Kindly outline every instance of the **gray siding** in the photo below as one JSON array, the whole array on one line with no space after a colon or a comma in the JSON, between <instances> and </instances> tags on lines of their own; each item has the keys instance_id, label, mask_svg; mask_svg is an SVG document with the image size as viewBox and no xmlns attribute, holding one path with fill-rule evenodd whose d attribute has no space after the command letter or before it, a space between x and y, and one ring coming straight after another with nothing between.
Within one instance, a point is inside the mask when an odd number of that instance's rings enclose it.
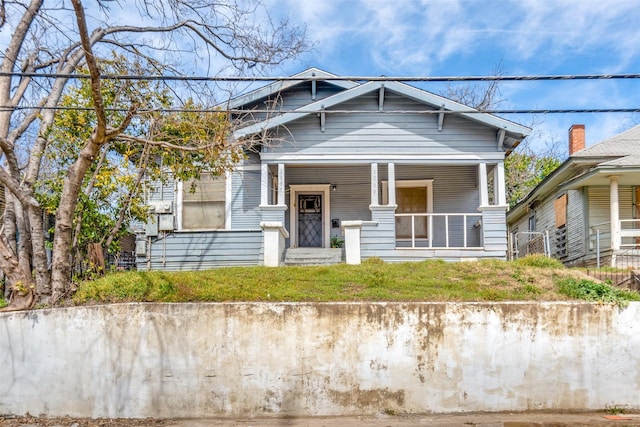
<instances>
[{"instance_id":1,"label":"gray siding","mask_svg":"<svg viewBox=\"0 0 640 427\"><path fill-rule=\"evenodd\" d=\"M268 98L263 98L252 103L246 105L242 108L248 112L252 110L261 110L270 109L275 113L279 111L288 111L302 107L314 101L312 98L312 93L311 82L305 82L273 95ZM330 83L318 81L316 89L316 101L329 97L345 90ZM266 113L254 112L247 116L243 116L243 121L249 123L264 120L266 117Z\"/></svg>"},{"instance_id":2,"label":"gray siding","mask_svg":"<svg viewBox=\"0 0 640 427\"><path fill-rule=\"evenodd\" d=\"M330 217L339 221L356 220L368 220L372 217L369 210L370 200L370 167L366 165L356 165L358 166L335 167L287 167L285 175L286 185L323 184L336 184L336 190L330 192ZM331 228L331 236L340 236L341 232L339 228ZM286 215L286 228L290 231L289 214L287 211ZM287 191L286 204L291 207L290 195Z\"/></svg>"},{"instance_id":3,"label":"gray siding","mask_svg":"<svg viewBox=\"0 0 640 427\"><path fill-rule=\"evenodd\" d=\"M567 262L571 262L575 260L579 259L585 255L587 233L585 229L585 219L584 204L585 202L582 190L571 190L567 192L568 196L567 209Z\"/></svg>"},{"instance_id":4,"label":"gray siding","mask_svg":"<svg viewBox=\"0 0 640 427\"><path fill-rule=\"evenodd\" d=\"M507 237L506 216L504 211L498 210L485 210L482 215L483 237L485 250L490 251L496 251L501 253L500 257L502 258L506 257L507 249Z\"/></svg>"},{"instance_id":5,"label":"gray siding","mask_svg":"<svg viewBox=\"0 0 640 427\"><path fill-rule=\"evenodd\" d=\"M291 123L281 130L278 136L283 142L266 149L265 152L311 154L413 154L497 152L496 133L494 129L482 126L472 121L451 115L445 117L444 126L440 133L437 129L438 114L377 113L378 104L377 92L339 105L339 110L370 110L374 113L326 113L326 131L322 132L320 126L320 120L315 114L307 116ZM385 110L426 110L426 105L392 94L385 96Z\"/></svg>"},{"instance_id":6,"label":"gray siding","mask_svg":"<svg viewBox=\"0 0 640 427\"><path fill-rule=\"evenodd\" d=\"M179 270L201 270L224 266L236 266L257 265L261 263L260 252L262 241L262 235L261 230L241 232L237 231L189 232L171 233L159 238L154 238L150 250L150 264L146 257L137 257L137 269L142 270L160 270L174 271Z\"/></svg>"},{"instance_id":7,"label":"gray siding","mask_svg":"<svg viewBox=\"0 0 640 427\"><path fill-rule=\"evenodd\" d=\"M232 175L231 225L231 229L255 229L260 227L261 213L259 208L260 200L260 170L247 170L245 171L235 171Z\"/></svg>"},{"instance_id":8,"label":"gray siding","mask_svg":"<svg viewBox=\"0 0 640 427\"><path fill-rule=\"evenodd\" d=\"M395 213L394 209L386 207L381 207L373 209L372 216L372 220L373 224L364 224L361 233L361 255L363 259L374 257L378 257L385 259L395 250Z\"/></svg>"},{"instance_id":9,"label":"gray siding","mask_svg":"<svg viewBox=\"0 0 640 427\"><path fill-rule=\"evenodd\" d=\"M166 174L166 182L155 181L153 182L149 181L145 184L146 186L146 201L171 201L175 203L175 196L176 184L171 174Z\"/></svg>"}]
</instances>

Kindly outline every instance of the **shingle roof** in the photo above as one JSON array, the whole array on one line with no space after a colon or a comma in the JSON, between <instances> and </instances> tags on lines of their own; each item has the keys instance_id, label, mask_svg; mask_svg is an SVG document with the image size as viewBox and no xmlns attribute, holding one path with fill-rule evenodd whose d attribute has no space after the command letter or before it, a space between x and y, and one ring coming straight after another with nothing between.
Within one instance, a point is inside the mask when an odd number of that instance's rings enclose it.
<instances>
[{"instance_id":1,"label":"shingle roof","mask_svg":"<svg viewBox=\"0 0 640 427\"><path fill-rule=\"evenodd\" d=\"M615 166L640 167L640 154L631 155L600 163L600 166Z\"/></svg>"},{"instance_id":2,"label":"shingle roof","mask_svg":"<svg viewBox=\"0 0 640 427\"><path fill-rule=\"evenodd\" d=\"M621 156L640 155L640 125L637 126L603 141L599 143L595 144L576 153L574 153L572 157L596 157Z\"/></svg>"}]
</instances>

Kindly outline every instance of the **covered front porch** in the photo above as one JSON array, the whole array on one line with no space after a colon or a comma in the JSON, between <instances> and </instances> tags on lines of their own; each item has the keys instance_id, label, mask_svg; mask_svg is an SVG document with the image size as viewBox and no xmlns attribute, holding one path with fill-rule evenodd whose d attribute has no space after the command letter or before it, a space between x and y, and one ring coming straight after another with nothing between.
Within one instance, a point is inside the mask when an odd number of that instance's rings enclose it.
<instances>
[{"instance_id":1,"label":"covered front porch","mask_svg":"<svg viewBox=\"0 0 640 427\"><path fill-rule=\"evenodd\" d=\"M262 227L264 231L264 265L281 265L283 251L288 248L318 247L323 248L342 245L345 249L347 263L359 263L362 259L377 257L387 261L413 261L435 258L450 260L475 259L489 257L505 258L507 247L505 211L506 207L503 164L501 160L480 162L469 160L455 163L439 160L424 161L406 159L392 162L370 162L313 163L298 161L263 162L261 166L261 197Z\"/></svg>"},{"instance_id":2,"label":"covered front porch","mask_svg":"<svg viewBox=\"0 0 640 427\"><path fill-rule=\"evenodd\" d=\"M627 167L623 168L599 166L588 173L575 179L566 186L572 189L585 187L588 195L587 238L588 250L591 255L586 258L585 263L601 266L607 265L612 267L627 268L640 268L640 185L640 168Z\"/></svg>"}]
</instances>

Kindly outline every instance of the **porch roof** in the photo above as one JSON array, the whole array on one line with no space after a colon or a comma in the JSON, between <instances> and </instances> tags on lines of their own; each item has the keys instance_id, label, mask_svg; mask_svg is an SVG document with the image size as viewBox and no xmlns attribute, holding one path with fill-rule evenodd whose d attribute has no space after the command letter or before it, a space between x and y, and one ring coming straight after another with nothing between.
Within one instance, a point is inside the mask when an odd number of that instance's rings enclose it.
<instances>
[{"instance_id":1,"label":"porch roof","mask_svg":"<svg viewBox=\"0 0 640 427\"><path fill-rule=\"evenodd\" d=\"M579 176L568 181L561 187L568 190L577 189L587 186L609 186L611 176L618 176L618 184L624 186L632 186L637 185L640 181L640 163L636 163L632 166L624 165L620 165L608 162L600 165Z\"/></svg>"}]
</instances>

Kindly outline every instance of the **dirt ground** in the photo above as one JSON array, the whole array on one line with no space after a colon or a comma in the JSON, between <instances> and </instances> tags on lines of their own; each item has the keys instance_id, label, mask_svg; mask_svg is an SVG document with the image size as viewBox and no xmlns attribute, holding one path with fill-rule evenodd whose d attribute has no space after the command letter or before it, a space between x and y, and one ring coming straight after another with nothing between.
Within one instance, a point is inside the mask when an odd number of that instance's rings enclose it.
<instances>
[{"instance_id":1,"label":"dirt ground","mask_svg":"<svg viewBox=\"0 0 640 427\"><path fill-rule=\"evenodd\" d=\"M528 413L487 413L453 414L395 415L382 414L377 416L343 417L263 418L229 419L181 419L177 420L155 419L93 419L26 417L0 417L0 427L155 427L261 427L285 426L290 427L332 427L336 426L353 427L408 427L429 426L452 427L540 427L601 426L640 427L640 414L612 414L604 412L566 413L547 413L532 412Z\"/></svg>"}]
</instances>

